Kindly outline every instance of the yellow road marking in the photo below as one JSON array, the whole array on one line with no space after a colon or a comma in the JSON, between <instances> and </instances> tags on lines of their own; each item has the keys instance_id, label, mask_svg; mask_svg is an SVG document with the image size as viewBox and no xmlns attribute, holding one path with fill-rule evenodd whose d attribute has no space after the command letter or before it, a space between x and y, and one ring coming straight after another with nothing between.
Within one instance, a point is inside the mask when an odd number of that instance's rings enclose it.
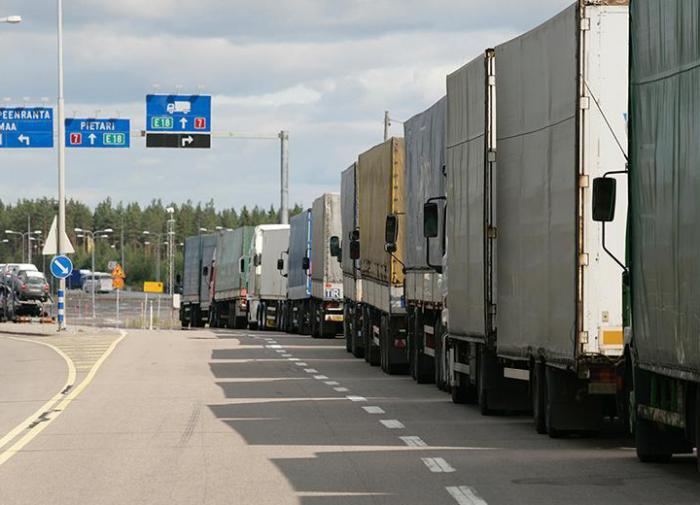
<instances>
[{"instance_id":1,"label":"yellow road marking","mask_svg":"<svg viewBox=\"0 0 700 505\"><path fill-rule=\"evenodd\" d=\"M65 397L51 412L44 421L34 425L29 431L10 447L0 454L0 466L21 450L37 436L61 414L82 392L93 380L97 371L106 360L120 342L124 339L127 334L125 330L120 330L121 335L110 345L102 356L95 363L90 371L83 380L77 387L71 389Z\"/></svg>"},{"instance_id":2,"label":"yellow road marking","mask_svg":"<svg viewBox=\"0 0 700 505\"><path fill-rule=\"evenodd\" d=\"M10 337L6 337L14 340L24 342L30 342L46 346L53 350L63 358L67 365L68 369L66 382L59 392L55 394L52 398L45 403L35 412L28 417L0 439L0 449L6 445L18 435L29 428L31 424L37 420L42 414L46 412L67 393L67 389L75 384L76 374L76 368L71 358L58 348L48 343L29 339Z\"/></svg>"}]
</instances>

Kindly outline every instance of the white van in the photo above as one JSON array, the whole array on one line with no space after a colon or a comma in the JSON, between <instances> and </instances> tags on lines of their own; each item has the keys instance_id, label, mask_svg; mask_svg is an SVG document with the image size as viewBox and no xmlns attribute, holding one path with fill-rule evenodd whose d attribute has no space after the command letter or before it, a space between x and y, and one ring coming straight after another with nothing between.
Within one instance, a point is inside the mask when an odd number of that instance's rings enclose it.
<instances>
[{"instance_id":1,"label":"white van","mask_svg":"<svg viewBox=\"0 0 700 505\"><path fill-rule=\"evenodd\" d=\"M94 289L96 293L109 293L113 291L112 277L109 273L99 272L85 274L83 285L83 291L87 293L91 293L94 285Z\"/></svg>"}]
</instances>

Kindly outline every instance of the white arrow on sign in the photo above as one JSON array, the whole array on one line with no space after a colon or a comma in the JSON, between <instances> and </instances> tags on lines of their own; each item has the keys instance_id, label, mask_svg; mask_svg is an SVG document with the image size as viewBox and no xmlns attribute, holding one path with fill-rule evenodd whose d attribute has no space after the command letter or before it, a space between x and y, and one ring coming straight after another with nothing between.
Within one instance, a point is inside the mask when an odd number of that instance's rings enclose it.
<instances>
[{"instance_id":1,"label":"white arrow on sign","mask_svg":"<svg viewBox=\"0 0 700 505\"><path fill-rule=\"evenodd\" d=\"M93 133L92 133L88 136L91 145L94 145L95 141L95 139L98 137Z\"/></svg>"},{"instance_id":2,"label":"white arrow on sign","mask_svg":"<svg viewBox=\"0 0 700 505\"><path fill-rule=\"evenodd\" d=\"M57 267L64 275L68 273L69 272L68 268L62 265L60 261L56 260L55 263Z\"/></svg>"},{"instance_id":3,"label":"white arrow on sign","mask_svg":"<svg viewBox=\"0 0 700 505\"><path fill-rule=\"evenodd\" d=\"M3 143L3 136L4 135L0 134L0 147Z\"/></svg>"},{"instance_id":4,"label":"white arrow on sign","mask_svg":"<svg viewBox=\"0 0 700 505\"><path fill-rule=\"evenodd\" d=\"M180 121L183 129L185 129L187 125L188 121L187 118L182 117Z\"/></svg>"},{"instance_id":5,"label":"white arrow on sign","mask_svg":"<svg viewBox=\"0 0 700 505\"><path fill-rule=\"evenodd\" d=\"M20 134L18 138L18 139L20 143L25 143L28 147L30 144L30 137Z\"/></svg>"},{"instance_id":6,"label":"white arrow on sign","mask_svg":"<svg viewBox=\"0 0 700 505\"><path fill-rule=\"evenodd\" d=\"M190 144L194 141L194 138L192 136L189 136L182 138L182 145L183 147Z\"/></svg>"}]
</instances>

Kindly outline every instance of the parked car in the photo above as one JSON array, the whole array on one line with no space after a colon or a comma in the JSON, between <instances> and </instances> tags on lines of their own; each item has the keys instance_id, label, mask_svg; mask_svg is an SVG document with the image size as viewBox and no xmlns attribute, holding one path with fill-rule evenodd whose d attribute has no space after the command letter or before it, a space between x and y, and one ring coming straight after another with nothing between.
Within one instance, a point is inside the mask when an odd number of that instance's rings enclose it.
<instances>
[{"instance_id":1,"label":"parked car","mask_svg":"<svg viewBox=\"0 0 700 505\"><path fill-rule=\"evenodd\" d=\"M46 301L49 296L49 285L43 273L33 270L20 270L14 278L15 291L19 300L37 300Z\"/></svg>"}]
</instances>

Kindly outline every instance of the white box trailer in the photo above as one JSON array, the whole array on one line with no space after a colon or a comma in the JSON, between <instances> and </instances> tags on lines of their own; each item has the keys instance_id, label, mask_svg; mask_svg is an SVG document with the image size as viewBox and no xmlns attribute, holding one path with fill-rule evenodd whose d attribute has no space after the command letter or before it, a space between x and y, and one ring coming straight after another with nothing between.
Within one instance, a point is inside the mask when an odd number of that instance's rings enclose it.
<instances>
[{"instance_id":1,"label":"white box trailer","mask_svg":"<svg viewBox=\"0 0 700 505\"><path fill-rule=\"evenodd\" d=\"M212 267L214 262L217 239L215 233L188 237L185 241L183 283L183 297L180 312L180 319L183 327L203 327L209 320L209 310L211 299L211 282Z\"/></svg>"},{"instance_id":2,"label":"white box trailer","mask_svg":"<svg viewBox=\"0 0 700 505\"><path fill-rule=\"evenodd\" d=\"M283 252L288 248L290 225L260 225L255 228L249 253L248 286L247 300L248 304L248 324L251 329L278 329L282 305L286 299L287 285L286 279L277 268L277 264Z\"/></svg>"},{"instance_id":3,"label":"white box trailer","mask_svg":"<svg viewBox=\"0 0 700 505\"><path fill-rule=\"evenodd\" d=\"M343 315L343 279L341 266L337 258L332 256L330 248L331 237L337 237L341 232L341 224L340 193L325 193L314 200L312 207L312 223L313 235L311 253L311 269L312 291L311 305L312 317L312 337L333 337L342 331Z\"/></svg>"},{"instance_id":4,"label":"white box trailer","mask_svg":"<svg viewBox=\"0 0 700 505\"><path fill-rule=\"evenodd\" d=\"M358 262L351 257L350 246L354 235L359 237L359 225L356 176L357 164L353 164L341 173L341 233L339 240L341 263L343 278L343 331L346 342L346 350L358 358L364 357L364 338L362 334L362 286L361 273Z\"/></svg>"},{"instance_id":5,"label":"white box trailer","mask_svg":"<svg viewBox=\"0 0 700 505\"><path fill-rule=\"evenodd\" d=\"M607 172L625 170L626 159L620 140L626 137L628 45L628 9L625 1L579 2L530 32L495 48L495 76L497 103L496 190L497 352L506 378L531 382L532 404L537 430L555 436L566 430L597 430L605 414L615 415L618 365L622 363L622 279L619 265L604 250L601 224L593 221L591 213L592 179ZM619 219L608 231L608 248L623 256L627 201L623 194L616 202Z\"/></svg>"},{"instance_id":6,"label":"white box trailer","mask_svg":"<svg viewBox=\"0 0 700 505\"><path fill-rule=\"evenodd\" d=\"M437 236L431 241L425 240L423 230L423 204L427 202L439 203L442 218L445 207L445 154L446 98L442 98L428 109L414 116L404 123L406 185L405 292L407 319L407 334L410 374L420 383L432 382L435 377L434 361L437 338L441 333L442 292L440 288L442 257L444 253L444 226L437 226Z\"/></svg>"}]
</instances>

